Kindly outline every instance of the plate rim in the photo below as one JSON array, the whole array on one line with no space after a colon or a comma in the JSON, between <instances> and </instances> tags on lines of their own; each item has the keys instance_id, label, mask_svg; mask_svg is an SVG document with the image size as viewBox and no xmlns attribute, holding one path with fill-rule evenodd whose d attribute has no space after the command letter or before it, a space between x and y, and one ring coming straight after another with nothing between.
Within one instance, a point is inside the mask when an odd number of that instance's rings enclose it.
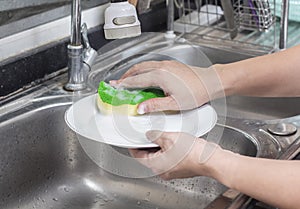
<instances>
[{"instance_id":1,"label":"plate rim","mask_svg":"<svg viewBox=\"0 0 300 209\"><path fill-rule=\"evenodd\" d=\"M73 109L74 105L75 104L85 99L92 98L99 95L96 93L88 96L84 97L73 103L71 105L65 112L64 117L65 121L69 128L77 134L85 138L86 139L91 140L113 146L124 148L137 148L135 149L142 148L151 148L160 147L157 144L150 142L146 144L135 144L131 142L130 144L124 143L119 143L117 144L110 141L103 140L103 138L99 140L93 138L79 132L73 125L69 120L71 119L67 117L69 112ZM206 103L207 104L202 105L199 107L190 110L186 110L186 111L190 111L202 108L205 106L211 109L213 113L212 121L211 126L204 130L202 135L198 136L199 135L195 136L198 138L204 135L214 128L213 127L217 124L217 114L215 110L211 105ZM134 116L130 116L128 117L132 117ZM124 141L128 142L127 140Z\"/></svg>"}]
</instances>

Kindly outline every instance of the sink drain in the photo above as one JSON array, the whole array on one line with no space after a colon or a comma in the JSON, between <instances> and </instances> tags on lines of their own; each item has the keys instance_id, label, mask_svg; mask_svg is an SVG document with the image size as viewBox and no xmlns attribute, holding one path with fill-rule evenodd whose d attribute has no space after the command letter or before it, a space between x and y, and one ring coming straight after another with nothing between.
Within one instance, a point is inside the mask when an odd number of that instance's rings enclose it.
<instances>
[{"instance_id":1,"label":"sink drain","mask_svg":"<svg viewBox=\"0 0 300 209\"><path fill-rule=\"evenodd\" d=\"M297 127L295 125L287 123L277 123L279 124L274 124L268 125L267 130L272 134L282 136L286 136L294 134L297 132Z\"/></svg>"}]
</instances>

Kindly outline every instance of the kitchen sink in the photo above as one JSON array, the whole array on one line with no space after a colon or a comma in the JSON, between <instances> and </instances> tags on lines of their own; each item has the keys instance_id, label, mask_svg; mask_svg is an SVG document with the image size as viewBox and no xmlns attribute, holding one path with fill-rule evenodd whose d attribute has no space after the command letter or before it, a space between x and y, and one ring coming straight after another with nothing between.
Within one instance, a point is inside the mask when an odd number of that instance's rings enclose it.
<instances>
[{"instance_id":1,"label":"kitchen sink","mask_svg":"<svg viewBox=\"0 0 300 209\"><path fill-rule=\"evenodd\" d=\"M1 123L1 142L0 146L1 154L0 204L1 208L103 208L203 208L211 201L226 190L224 186L209 178L201 177L167 182L154 177L142 179L125 178L105 171L97 166L86 154L81 146L75 133L69 129L64 121L64 113L70 103L55 103L48 106L30 111ZM256 156L257 148L254 140L233 129L225 128L220 145L245 155ZM98 142L86 140L92 146L97 146ZM218 125L211 133L218 132Z\"/></svg>"},{"instance_id":2,"label":"kitchen sink","mask_svg":"<svg viewBox=\"0 0 300 209\"><path fill-rule=\"evenodd\" d=\"M213 63L223 63L235 61L247 58L252 56L218 49L192 45L183 40L179 40L175 43L169 40L165 41L163 35L152 33L123 43L113 42L103 48L90 76L88 90L78 93L67 92L63 88L67 75L61 75L55 78L21 93L9 101L4 102L0 109L0 208L7 209L26 208L53 208L57 209L68 208L75 209L79 208L90 209L96 208L119 209L151 208L155 209L194 208L209 208L221 197L227 197L227 203L214 208L224 208L236 204L236 200L245 196L229 189L211 178L201 177L164 181L157 177L137 178L125 177L109 170L104 169L95 162L109 159L109 153L104 152L100 158L88 152L88 147L92 147L97 150L113 150L126 155L127 149L114 147L80 137L68 128L64 120L64 114L67 108L76 100L96 92L98 81L118 78L130 66L137 62L146 60L175 59L188 64L192 64L205 67ZM300 102L299 98L288 99L278 98L266 99L243 97L226 97L227 115L219 114L219 121L212 131L204 136L208 140L217 142L224 148L244 155L256 157L289 159L298 152L299 126L298 108ZM287 136L280 136L272 135L268 130L269 125L283 122L293 124L298 130L295 134ZM217 109L224 104L224 100L216 100L214 105ZM236 195L227 195L231 192ZM199 53L203 58L199 59Z\"/></svg>"}]
</instances>

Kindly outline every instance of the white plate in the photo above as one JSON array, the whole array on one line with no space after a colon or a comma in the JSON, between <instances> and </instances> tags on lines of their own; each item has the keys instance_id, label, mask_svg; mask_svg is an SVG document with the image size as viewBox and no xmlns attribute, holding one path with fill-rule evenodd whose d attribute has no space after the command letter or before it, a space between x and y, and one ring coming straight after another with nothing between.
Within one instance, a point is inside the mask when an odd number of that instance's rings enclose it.
<instances>
[{"instance_id":1,"label":"white plate","mask_svg":"<svg viewBox=\"0 0 300 209\"><path fill-rule=\"evenodd\" d=\"M142 148L157 147L157 145L148 141L145 135L146 131L151 130L158 130L170 132L185 132L197 136L202 136L211 130L217 122L217 115L214 109L209 105L204 105L199 108L174 114L157 113L153 114L148 114L137 116L111 115L104 115L97 109L96 100L99 94L95 94L86 97L74 103L65 113L65 120L69 127L78 134L84 137L100 142L120 147L129 148Z\"/></svg>"}]
</instances>

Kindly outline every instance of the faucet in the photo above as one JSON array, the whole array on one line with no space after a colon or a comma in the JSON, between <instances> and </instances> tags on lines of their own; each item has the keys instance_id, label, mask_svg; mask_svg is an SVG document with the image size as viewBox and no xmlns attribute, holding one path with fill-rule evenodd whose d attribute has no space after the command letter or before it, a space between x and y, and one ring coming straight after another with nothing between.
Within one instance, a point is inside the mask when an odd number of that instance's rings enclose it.
<instances>
[{"instance_id":1,"label":"faucet","mask_svg":"<svg viewBox=\"0 0 300 209\"><path fill-rule=\"evenodd\" d=\"M91 69L91 67L97 56L97 52L90 46L87 34L87 26L85 23L81 25L81 0L72 0L71 11L71 33L70 42L67 47L68 55L68 82L65 86L65 89L71 91L77 91L85 89L87 81L88 75Z\"/></svg>"},{"instance_id":2,"label":"faucet","mask_svg":"<svg viewBox=\"0 0 300 209\"><path fill-rule=\"evenodd\" d=\"M67 47L68 53L68 83L63 87L67 90L72 91L79 91L85 89L87 83L88 75L98 53L90 46L87 34L87 26L85 23L81 25L81 0L72 0L71 11L71 33L70 42ZM105 38L110 39L117 39L138 36L141 34L141 30L140 23L137 17L136 9L133 5L129 4L127 0L111 0L111 5L105 10L105 23L104 28Z\"/></svg>"},{"instance_id":3,"label":"faucet","mask_svg":"<svg viewBox=\"0 0 300 209\"><path fill-rule=\"evenodd\" d=\"M286 49L287 45L288 31L288 24L289 6L289 0L283 0L282 2L281 9L281 13L280 30L279 45L279 49L282 50Z\"/></svg>"}]
</instances>

